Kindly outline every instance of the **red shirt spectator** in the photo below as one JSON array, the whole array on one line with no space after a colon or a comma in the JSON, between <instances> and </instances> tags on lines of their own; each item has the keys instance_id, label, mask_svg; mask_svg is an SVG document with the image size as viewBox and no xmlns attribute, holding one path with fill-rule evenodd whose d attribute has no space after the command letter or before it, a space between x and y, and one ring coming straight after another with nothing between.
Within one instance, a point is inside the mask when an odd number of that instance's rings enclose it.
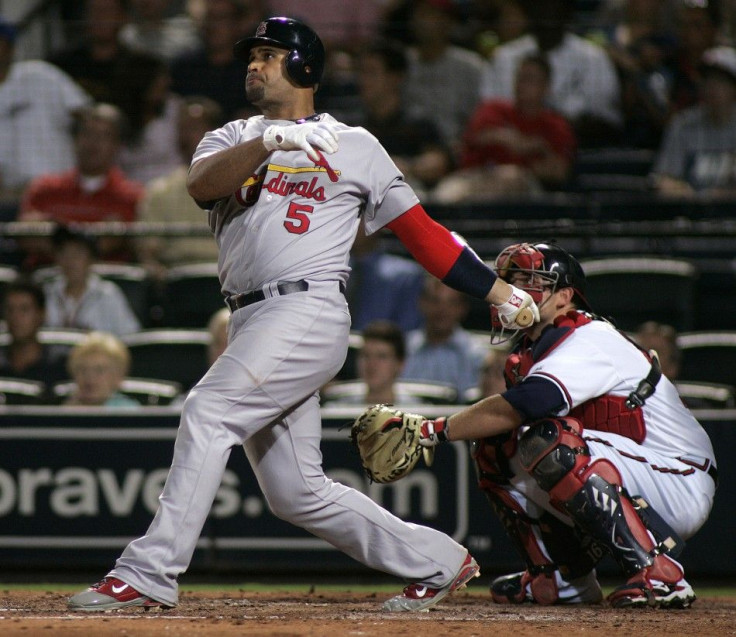
<instances>
[{"instance_id":1,"label":"red shirt spectator","mask_svg":"<svg viewBox=\"0 0 736 637\"><path fill-rule=\"evenodd\" d=\"M19 221L53 221L63 224L86 222L132 222L136 220L136 210L143 193L143 185L128 179L117 165L117 159L121 144L122 116L118 108L108 104L98 104L80 112L74 134L76 168L69 172L43 175L31 181L23 195L19 217ZM25 255L24 266L30 269L53 262L52 246L47 238L28 238L18 242ZM125 237L107 236L99 238L98 248L101 260L132 260L131 244Z\"/></svg>"},{"instance_id":2,"label":"red shirt spectator","mask_svg":"<svg viewBox=\"0 0 736 637\"><path fill-rule=\"evenodd\" d=\"M481 102L473 113L463 135L460 153L460 169L446 177L435 187L434 196L438 202L448 204L462 202L484 201L497 198L536 195L544 191L563 188L569 180L577 146L577 136L567 119L546 106L551 77L551 66L544 56L532 54L521 61L516 72L514 101L493 99Z\"/></svg>"},{"instance_id":3,"label":"red shirt spectator","mask_svg":"<svg viewBox=\"0 0 736 637\"><path fill-rule=\"evenodd\" d=\"M513 164L528 167L545 155L541 148L524 153L523 147L508 145L493 141L482 143L483 132L489 129L513 128L526 137L544 140L551 151L569 161L573 159L576 147L576 140L571 127L565 118L550 110L546 110L530 115L523 114L512 102L503 100L491 100L480 104L471 119L463 137L463 143L461 163L463 168L495 164Z\"/></svg>"},{"instance_id":4,"label":"red shirt spectator","mask_svg":"<svg viewBox=\"0 0 736 637\"><path fill-rule=\"evenodd\" d=\"M96 179L83 177L77 168L65 173L44 175L32 181L23 196L21 204L21 221L26 213L41 212L47 218L63 224L82 222L110 222L114 221L133 222L136 218L136 207L144 189L139 183L128 180L119 168L111 167L107 174L99 178L101 187L89 191L83 187L83 183Z\"/></svg>"}]
</instances>

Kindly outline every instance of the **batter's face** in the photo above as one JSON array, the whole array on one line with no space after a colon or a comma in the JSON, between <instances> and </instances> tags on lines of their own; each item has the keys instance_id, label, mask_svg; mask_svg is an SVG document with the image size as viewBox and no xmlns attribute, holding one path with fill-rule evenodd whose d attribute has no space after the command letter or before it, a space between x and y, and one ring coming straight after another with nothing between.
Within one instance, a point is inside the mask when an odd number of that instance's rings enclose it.
<instances>
[{"instance_id":1,"label":"batter's face","mask_svg":"<svg viewBox=\"0 0 736 637\"><path fill-rule=\"evenodd\" d=\"M285 60L288 53L286 50L269 46L259 46L251 48L245 85L247 100L263 110L272 105L279 105L293 99L294 87L288 80L285 70Z\"/></svg>"}]
</instances>

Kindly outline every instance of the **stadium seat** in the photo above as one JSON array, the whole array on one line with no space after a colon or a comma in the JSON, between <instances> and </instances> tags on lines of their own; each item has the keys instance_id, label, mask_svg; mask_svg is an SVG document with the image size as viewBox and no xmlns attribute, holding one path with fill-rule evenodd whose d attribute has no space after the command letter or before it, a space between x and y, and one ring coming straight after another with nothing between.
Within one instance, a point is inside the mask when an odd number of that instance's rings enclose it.
<instances>
[{"instance_id":1,"label":"stadium seat","mask_svg":"<svg viewBox=\"0 0 736 637\"><path fill-rule=\"evenodd\" d=\"M580 260L588 282L586 296L594 312L607 318L611 317L618 328L627 331L632 331L643 322L651 320L672 325L678 331L692 330L694 323L694 305L698 272L696 267L689 261L682 259L654 257L622 256L616 257Z\"/></svg>"},{"instance_id":2,"label":"stadium seat","mask_svg":"<svg viewBox=\"0 0 736 637\"><path fill-rule=\"evenodd\" d=\"M46 389L44 383L37 381L15 378L0 377L0 405L33 405L42 403L44 394Z\"/></svg>"},{"instance_id":3,"label":"stadium seat","mask_svg":"<svg viewBox=\"0 0 736 637\"><path fill-rule=\"evenodd\" d=\"M676 381L675 385L683 401L689 408L694 409L733 408L736 406L736 389L732 386L720 383L711 383L687 381Z\"/></svg>"},{"instance_id":4,"label":"stadium seat","mask_svg":"<svg viewBox=\"0 0 736 637\"><path fill-rule=\"evenodd\" d=\"M117 263L100 262L93 265L93 271L103 278L113 281L121 288L133 310L143 326L148 326L151 320L150 309L152 302L152 282L145 268L137 265Z\"/></svg>"},{"instance_id":5,"label":"stadium seat","mask_svg":"<svg viewBox=\"0 0 736 637\"><path fill-rule=\"evenodd\" d=\"M51 347L53 354L62 356L66 356L71 348L82 340L88 332L83 330L79 330L70 328L57 328L43 327L38 334L38 339L40 343ZM11 338L9 333L5 332L0 332L0 346L6 346L10 344Z\"/></svg>"},{"instance_id":6,"label":"stadium seat","mask_svg":"<svg viewBox=\"0 0 736 637\"><path fill-rule=\"evenodd\" d=\"M2 304L4 296L4 291L6 286L14 281L18 278L18 270L12 266L8 266L0 265L0 304Z\"/></svg>"},{"instance_id":7,"label":"stadium seat","mask_svg":"<svg viewBox=\"0 0 736 637\"><path fill-rule=\"evenodd\" d=\"M686 332L680 333L677 338L677 343L681 353L681 361L679 378L683 380L713 383L722 383L736 387L736 331L721 330L723 331L708 331Z\"/></svg>"},{"instance_id":8,"label":"stadium seat","mask_svg":"<svg viewBox=\"0 0 736 637\"><path fill-rule=\"evenodd\" d=\"M398 393L415 397L419 403L444 404L457 404L457 391L453 386L441 383L431 382L397 381L395 387ZM366 386L364 382L359 380L337 381L327 386L322 392L322 397L325 402L337 401L347 399L354 399L365 394Z\"/></svg>"},{"instance_id":9,"label":"stadium seat","mask_svg":"<svg viewBox=\"0 0 736 637\"><path fill-rule=\"evenodd\" d=\"M205 328L211 316L225 305L218 276L217 263L198 263L172 267L168 272L165 280L162 306L163 312L163 326L172 327Z\"/></svg>"},{"instance_id":10,"label":"stadium seat","mask_svg":"<svg viewBox=\"0 0 736 637\"><path fill-rule=\"evenodd\" d=\"M169 404L183 392L180 384L176 382L157 379L127 377L122 381L119 392L134 399L144 406L164 406ZM68 381L57 383L52 389L57 402L62 402L74 391L75 383Z\"/></svg>"},{"instance_id":11,"label":"stadium seat","mask_svg":"<svg viewBox=\"0 0 736 637\"><path fill-rule=\"evenodd\" d=\"M210 340L209 332L205 329L151 329L123 336L122 340L128 347L132 358L129 376L139 378L161 379L179 383L185 391L191 388L204 374L208 368L207 350Z\"/></svg>"}]
</instances>

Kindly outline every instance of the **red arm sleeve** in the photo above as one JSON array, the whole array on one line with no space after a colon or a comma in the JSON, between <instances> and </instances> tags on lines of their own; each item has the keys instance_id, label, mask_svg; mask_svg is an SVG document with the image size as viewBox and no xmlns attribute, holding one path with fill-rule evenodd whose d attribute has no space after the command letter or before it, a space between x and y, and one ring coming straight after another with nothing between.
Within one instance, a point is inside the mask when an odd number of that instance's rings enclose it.
<instances>
[{"instance_id":1,"label":"red arm sleeve","mask_svg":"<svg viewBox=\"0 0 736 637\"><path fill-rule=\"evenodd\" d=\"M463 248L461 244L446 228L429 217L422 206L418 204L387 225L390 230L394 233L419 263L431 274L437 278L443 279L453 266Z\"/></svg>"},{"instance_id":2,"label":"red arm sleeve","mask_svg":"<svg viewBox=\"0 0 736 637\"><path fill-rule=\"evenodd\" d=\"M421 205L417 204L402 215L386 225L406 247L415 259L431 274L449 286L481 299L486 297L496 278L492 270L463 242L443 226L431 219Z\"/></svg>"}]
</instances>

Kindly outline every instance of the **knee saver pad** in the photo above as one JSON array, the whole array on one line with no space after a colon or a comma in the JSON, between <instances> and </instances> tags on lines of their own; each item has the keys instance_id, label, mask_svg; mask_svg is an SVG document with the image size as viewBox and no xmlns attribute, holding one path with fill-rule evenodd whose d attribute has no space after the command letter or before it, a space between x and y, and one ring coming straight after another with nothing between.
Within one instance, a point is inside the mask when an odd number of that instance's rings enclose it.
<instances>
[{"instance_id":1,"label":"knee saver pad","mask_svg":"<svg viewBox=\"0 0 736 637\"><path fill-rule=\"evenodd\" d=\"M534 423L520 438L518 447L520 460L523 468L533 477L542 489L549 491L569 473L588 463L590 459L588 447L581 435L583 426L575 418L547 418Z\"/></svg>"}]
</instances>

